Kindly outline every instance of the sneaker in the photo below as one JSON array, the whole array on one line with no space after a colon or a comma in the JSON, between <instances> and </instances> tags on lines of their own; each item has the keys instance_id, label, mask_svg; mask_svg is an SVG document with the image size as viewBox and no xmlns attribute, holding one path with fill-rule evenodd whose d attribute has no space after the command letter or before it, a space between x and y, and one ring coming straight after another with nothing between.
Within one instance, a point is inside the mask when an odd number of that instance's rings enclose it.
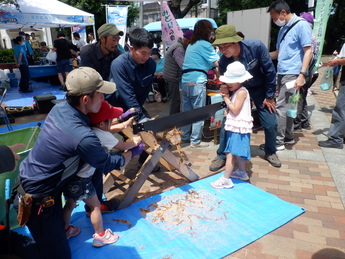
<instances>
[{"instance_id":1,"label":"sneaker","mask_svg":"<svg viewBox=\"0 0 345 259\"><path fill-rule=\"evenodd\" d=\"M332 142L329 140L325 141L319 141L318 144L320 147L328 148L332 148L343 149L343 144Z\"/></svg>"},{"instance_id":2,"label":"sneaker","mask_svg":"<svg viewBox=\"0 0 345 259\"><path fill-rule=\"evenodd\" d=\"M69 225L67 229L65 229L65 233L67 238L67 240L72 237L77 236L80 232L80 228L78 227L72 226L74 225Z\"/></svg>"},{"instance_id":3,"label":"sneaker","mask_svg":"<svg viewBox=\"0 0 345 259\"><path fill-rule=\"evenodd\" d=\"M95 233L93 236L94 239L92 245L95 247L101 247L105 245L115 243L119 238L119 236L111 231L110 229L106 229L103 236L98 235L100 234Z\"/></svg>"},{"instance_id":4,"label":"sneaker","mask_svg":"<svg viewBox=\"0 0 345 259\"><path fill-rule=\"evenodd\" d=\"M303 123L302 128L307 130L311 130L311 128L310 124L304 124Z\"/></svg>"},{"instance_id":5,"label":"sneaker","mask_svg":"<svg viewBox=\"0 0 345 259\"><path fill-rule=\"evenodd\" d=\"M277 155L275 154L265 154L265 157L264 157L272 166L277 167L281 167L281 163Z\"/></svg>"},{"instance_id":6,"label":"sneaker","mask_svg":"<svg viewBox=\"0 0 345 259\"><path fill-rule=\"evenodd\" d=\"M231 179L227 179L222 176L217 180L215 181L210 183L212 187L219 189L224 188L232 188L234 185Z\"/></svg>"},{"instance_id":7,"label":"sneaker","mask_svg":"<svg viewBox=\"0 0 345 259\"><path fill-rule=\"evenodd\" d=\"M100 209L102 214L111 213L115 211L109 203L108 201L103 201L101 204ZM86 214L89 218L91 215L91 211L86 211Z\"/></svg>"},{"instance_id":8,"label":"sneaker","mask_svg":"<svg viewBox=\"0 0 345 259\"><path fill-rule=\"evenodd\" d=\"M276 145L277 151L281 151L285 149L285 145L284 144L278 145L279 144Z\"/></svg>"},{"instance_id":9,"label":"sneaker","mask_svg":"<svg viewBox=\"0 0 345 259\"><path fill-rule=\"evenodd\" d=\"M209 143L205 142L201 142L197 144L192 144L191 142L190 147L193 148L208 147L209 145Z\"/></svg>"},{"instance_id":10,"label":"sneaker","mask_svg":"<svg viewBox=\"0 0 345 259\"><path fill-rule=\"evenodd\" d=\"M219 171L221 169L225 166L226 160L221 158L217 156L216 158L211 161L211 165L209 166L209 170L213 172Z\"/></svg>"},{"instance_id":11,"label":"sneaker","mask_svg":"<svg viewBox=\"0 0 345 259\"><path fill-rule=\"evenodd\" d=\"M302 132L302 127L300 126L295 128L294 127L294 132Z\"/></svg>"},{"instance_id":12,"label":"sneaker","mask_svg":"<svg viewBox=\"0 0 345 259\"><path fill-rule=\"evenodd\" d=\"M295 140L294 139L290 139L284 138L284 144L287 145L294 145L295 144Z\"/></svg>"},{"instance_id":13,"label":"sneaker","mask_svg":"<svg viewBox=\"0 0 345 259\"><path fill-rule=\"evenodd\" d=\"M279 151L281 151L285 149L285 145L283 144L276 144L276 149ZM259 146L260 150L264 150L265 148L265 144L262 144ZM291 144L289 143L284 143L287 144Z\"/></svg>"},{"instance_id":14,"label":"sneaker","mask_svg":"<svg viewBox=\"0 0 345 259\"><path fill-rule=\"evenodd\" d=\"M249 178L247 174L247 172L240 171L238 168L237 170L231 173L230 177L233 178L239 179L245 181L249 180Z\"/></svg>"}]
</instances>

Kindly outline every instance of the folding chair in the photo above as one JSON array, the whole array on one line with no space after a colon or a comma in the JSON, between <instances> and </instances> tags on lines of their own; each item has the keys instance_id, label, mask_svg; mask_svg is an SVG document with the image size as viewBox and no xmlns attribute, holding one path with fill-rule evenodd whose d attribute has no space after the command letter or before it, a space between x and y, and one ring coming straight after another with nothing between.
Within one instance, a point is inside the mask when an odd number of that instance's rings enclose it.
<instances>
[{"instance_id":1,"label":"folding chair","mask_svg":"<svg viewBox=\"0 0 345 259\"><path fill-rule=\"evenodd\" d=\"M2 106L3 101L6 95L7 90L8 89L4 87L0 87L0 117L5 123L9 131L12 131L13 129L10 123L10 121L7 115L6 109Z\"/></svg>"}]
</instances>

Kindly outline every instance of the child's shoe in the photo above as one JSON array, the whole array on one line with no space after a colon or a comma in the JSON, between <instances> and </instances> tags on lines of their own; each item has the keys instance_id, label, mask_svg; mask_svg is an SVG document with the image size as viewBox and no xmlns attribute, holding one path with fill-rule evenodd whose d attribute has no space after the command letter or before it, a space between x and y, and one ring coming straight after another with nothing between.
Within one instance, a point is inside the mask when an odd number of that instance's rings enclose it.
<instances>
[{"instance_id":1,"label":"child's shoe","mask_svg":"<svg viewBox=\"0 0 345 259\"><path fill-rule=\"evenodd\" d=\"M101 247L105 245L114 243L118 240L119 236L111 231L110 229L106 229L103 236L100 236L100 235L96 233L93 235L94 239L92 245L95 247Z\"/></svg>"},{"instance_id":2,"label":"child's shoe","mask_svg":"<svg viewBox=\"0 0 345 259\"><path fill-rule=\"evenodd\" d=\"M212 187L217 188L232 188L234 185L231 179L229 178L230 179L225 178L222 176L217 180L215 181L210 183Z\"/></svg>"},{"instance_id":3,"label":"child's shoe","mask_svg":"<svg viewBox=\"0 0 345 259\"><path fill-rule=\"evenodd\" d=\"M236 171L232 172L230 176L231 178L235 178L245 181L249 180L249 178L246 172L240 171L238 168Z\"/></svg>"},{"instance_id":4,"label":"child's shoe","mask_svg":"<svg viewBox=\"0 0 345 259\"><path fill-rule=\"evenodd\" d=\"M80 232L80 228L78 227L72 226L74 225L69 225L67 229L65 229L65 231L67 239L70 239L68 238L73 237L79 234Z\"/></svg>"}]
</instances>

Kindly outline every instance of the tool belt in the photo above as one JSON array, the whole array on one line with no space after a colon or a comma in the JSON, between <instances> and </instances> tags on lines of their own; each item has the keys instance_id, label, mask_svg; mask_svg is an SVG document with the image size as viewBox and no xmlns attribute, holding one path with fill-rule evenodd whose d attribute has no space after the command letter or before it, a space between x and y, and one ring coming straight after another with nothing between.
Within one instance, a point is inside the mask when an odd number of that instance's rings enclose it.
<instances>
[{"instance_id":1,"label":"tool belt","mask_svg":"<svg viewBox=\"0 0 345 259\"><path fill-rule=\"evenodd\" d=\"M31 214L32 205L34 204L39 206L38 215L39 215L42 210L42 208L47 208L53 206L55 202L53 196L48 196L36 197L29 194L24 193L24 191L21 186L18 189L19 196L18 207L18 211L17 220L19 225L23 227L27 222L28 221Z\"/></svg>"}]
</instances>

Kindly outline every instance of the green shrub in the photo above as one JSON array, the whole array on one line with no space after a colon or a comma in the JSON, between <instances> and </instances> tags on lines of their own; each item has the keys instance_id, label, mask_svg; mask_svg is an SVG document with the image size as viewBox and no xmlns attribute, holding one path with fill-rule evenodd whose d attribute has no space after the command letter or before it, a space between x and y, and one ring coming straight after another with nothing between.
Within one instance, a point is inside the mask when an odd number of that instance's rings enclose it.
<instances>
[{"instance_id":1,"label":"green shrub","mask_svg":"<svg viewBox=\"0 0 345 259\"><path fill-rule=\"evenodd\" d=\"M1 49L0 52L0 63L15 63L14 54L14 50L12 49Z\"/></svg>"}]
</instances>

